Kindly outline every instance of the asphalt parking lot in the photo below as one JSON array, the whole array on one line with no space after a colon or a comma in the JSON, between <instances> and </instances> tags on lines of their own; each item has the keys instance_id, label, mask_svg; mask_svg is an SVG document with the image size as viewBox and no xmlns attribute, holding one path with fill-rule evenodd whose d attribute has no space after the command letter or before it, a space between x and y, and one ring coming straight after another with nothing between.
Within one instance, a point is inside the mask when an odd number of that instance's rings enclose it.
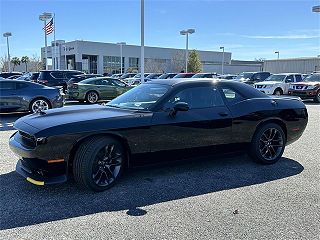
<instances>
[{"instance_id":1,"label":"asphalt parking lot","mask_svg":"<svg viewBox=\"0 0 320 240\"><path fill-rule=\"evenodd\" d=\"M178 164L148 168L136 169L126 173L120 182L110 190L100 193L93 193L78 189L72 181L61 185L38 187L27 182L14 172L17 157L8 148L8 138L14 131L12 126L14 121L25 114L1 114L0 133L1 160L0 165L0 239L319 239L320 233L320 147L320 105L310 102L306 102L309 114L308 126L300 140L287 147L282 158L277 164L269 166L260 165L253 162L244 154L231 157L208 157L183 164Z\"/></svg>"}]
</instances>

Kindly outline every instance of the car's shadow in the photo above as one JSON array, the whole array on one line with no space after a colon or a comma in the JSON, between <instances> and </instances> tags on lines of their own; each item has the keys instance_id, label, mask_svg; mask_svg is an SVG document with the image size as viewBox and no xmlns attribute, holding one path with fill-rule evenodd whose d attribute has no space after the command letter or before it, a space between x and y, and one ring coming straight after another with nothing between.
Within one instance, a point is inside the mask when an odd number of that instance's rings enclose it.
<instances>
[{"instance_id":1,"label":"car's shadow","mask_svg":"<svg viewBox=\"0 0 320 240\"><path fill-rule=\"evenodd\" d=\"M64 184L40 187L35 186L27 182L14 172L7 173L0 176L1 200L0 223L0 230L8 229L87 215L97 213L124 210L126 214L133 216L148 214L142 207L159 203L231 189L264 183L289 177L301 173L304 169L302 165L291 159L283 158L275 165L260 165L253 162L245 155L239 155L235 157L208 157L190 162L131 170L125 174L116 186L104 192L96 193L79 189L73 181Z\"/></svg>"},{"instance_id":2,"label":"car's shadow","mask_svg":"<svg viewBox=\"0 0 320 240\"><path fill-rule=\"evenodd\" d=\"M17 119L22 117L30 113L26 112L16 112L14 113L0 113L0 131L3 131L14 130L13 125L14 123Z\"/></svg>"}]
</instances>

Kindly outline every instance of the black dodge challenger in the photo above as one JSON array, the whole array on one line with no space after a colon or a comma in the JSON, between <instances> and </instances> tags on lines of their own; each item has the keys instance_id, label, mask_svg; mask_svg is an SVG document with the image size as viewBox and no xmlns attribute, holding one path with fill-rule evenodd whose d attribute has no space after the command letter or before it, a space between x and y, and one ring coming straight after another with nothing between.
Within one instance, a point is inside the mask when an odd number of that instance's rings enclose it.
<instances>
[{"instance_id":1,"label":"black dodge challenger","mask_svg":"<svg viewBox=\"0 0 320 240\"><path fill-rule=\"evenodd\" d=\"M112 186L119 179L124 168L136 166L140 164L153 163L158 160L183 159L196 155L231 151L245 148L253 159L264 164L271 164L281 159L285 146L300 138L307 124L308 118L306 107L299 98L270 97L245 84L231 81L200 79L174 79L170 80L157 80L140 85L121 95L105 105L77 106L49 110L26 116L17 120L14 125L18 131L11 136L9 142L11 149L20 157L15 170L33 184L40 185L65 182L71 175L82 186L95 191L102 191Z\"/></svg>"}]
</instances>

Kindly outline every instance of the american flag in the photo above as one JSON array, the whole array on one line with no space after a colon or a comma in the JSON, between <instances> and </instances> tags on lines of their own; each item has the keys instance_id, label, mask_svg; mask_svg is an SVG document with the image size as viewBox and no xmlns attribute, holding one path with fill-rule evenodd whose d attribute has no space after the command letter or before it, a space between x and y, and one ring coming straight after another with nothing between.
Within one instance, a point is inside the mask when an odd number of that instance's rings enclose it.
<instances>
[{"instance_id":1,"label":"american flag","mask_svg":"<svg viewBox=\"0 0 320 240\"><path fill-rule=\"evenodd\" d=\"M43 29L46 33L46 35L47 35L51 34L54 30L54 28L53 17L46 25Z\"/></svg>"}]
</instances>

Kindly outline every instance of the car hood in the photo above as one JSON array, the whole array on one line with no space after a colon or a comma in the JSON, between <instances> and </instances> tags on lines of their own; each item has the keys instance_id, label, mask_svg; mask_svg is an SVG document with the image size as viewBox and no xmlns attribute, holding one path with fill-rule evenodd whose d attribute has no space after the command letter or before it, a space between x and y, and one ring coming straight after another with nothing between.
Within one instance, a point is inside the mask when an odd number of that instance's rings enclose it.
<instances>
[{"instance_id":1,"label":"car hood","mask_svg":"<svg viewBox=\"0 0 320 240\"><path fill-rule=\"evenodd\" d=\"M320 82L315 82L317 81L313 82L300 82L290 84L292 85L298 85L309 86L313 86L320 85Z\"/></svg>"},{"instance_id":2,"label":"car hood","mask_svg":"<svg viewBox=\"0 0 320 240\"><path fill-rule=\"evenodd\" d=\"M98 124L100 128L107 129L112 125L108 125L103 124L111 121L116 122L121 119L125 119L132 118L141 117L142 114L136 111L125 110L113 108L108 107L96 104L98 105L82 106L73 106L47 110L43 114L39 113L28 115L17 120L14 125L16 129L24 131L25 127L28 126L31 128L25 131L32 130L31 134L43 132L47 132L51 129L55 129L55 134L63 133L68 132L78 132L94 130ZM117 121L113 121L116 119ZM45 136L48 134L44 134Z\"/></svg>"},{"instance_id":3,"label":"car hood","mask_svg":"<svg viewBox=\"0 0 320 240\"><path fill-rule=\"evenodd\" d=\"M256 85L271 85L280 84L283 82L275 81L261 81L263 82L258 82L254 84Z\"/></svg>"}]
</instances>

